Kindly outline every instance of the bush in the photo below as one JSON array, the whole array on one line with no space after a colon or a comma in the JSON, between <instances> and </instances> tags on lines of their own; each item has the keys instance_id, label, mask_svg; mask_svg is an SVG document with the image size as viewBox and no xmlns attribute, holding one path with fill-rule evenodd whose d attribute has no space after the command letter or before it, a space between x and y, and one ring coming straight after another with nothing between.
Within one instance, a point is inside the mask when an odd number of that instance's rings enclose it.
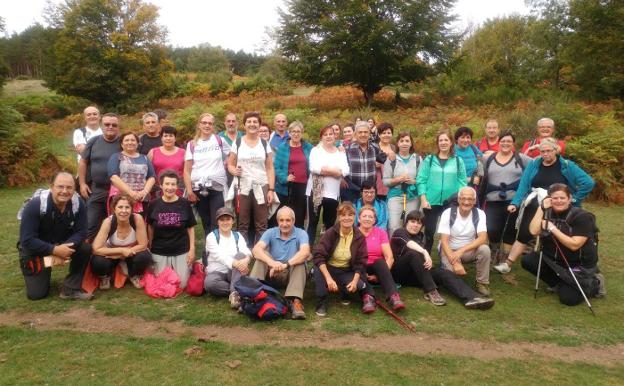
<instances>
[{"instance_id":1,"label":"bush","mask_svg":"<svg viewBox=\"0 0 624 386\"><path fill-rule=\"evenodd\" d=\"M207 85L211 96L215 96L219 94L223 93L229 90L231 86L232 74L228 71L217 71L219 72L205 73L198 73L194 81L203 83Z\"/></svg>"},{"instance_id":2,"label":"bush","mask_svg":"<svg viewBox=\"0 0 624 386\"><path fill-rule=\"evenodd\" d=\"M14 109L21 113L25 121L29 121L39 123L47 123L53 119L60 119L72 114L81 113L90 103L88 100L71 96L57 95L32 95L18 96L5 99L4 103Z\"/></svg>"}]
</instances>

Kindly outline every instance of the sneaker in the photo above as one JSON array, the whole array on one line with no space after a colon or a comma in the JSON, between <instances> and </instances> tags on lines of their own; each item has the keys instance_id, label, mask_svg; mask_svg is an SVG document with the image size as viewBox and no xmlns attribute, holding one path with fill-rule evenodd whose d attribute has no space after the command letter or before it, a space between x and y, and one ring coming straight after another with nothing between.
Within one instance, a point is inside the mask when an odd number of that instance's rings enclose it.
<instances>
[{"instance_id":1,"label":"sneaker","mask_svg":"<svg viewBox=\"0 0 624 386\"><path fill-rule=\"evenodd\" d=\"M595 276L599 282L599 286L598 291L595 296L597 298L602 298L606 297L607 293L605 285L605 278L603 274L598 272Z\"/></svg>"},{"instance_id":2,"label":"sneaker","mask_svg":"<svg viewBox=\"0 0 624 386\"><path fill-rule=\"evenodd\" d=\"M350 305L351 302L349 296L345 294L342 294L341 297L340 304L344 306L346 306Z\"/></svg>"},{"instance_id":3,"label":"sneaker","mask_svg":"<svg viewBox=\"0 0 624 386\"><path fill-rule=\"evenodd\" d=\"M464 304L465 308L470 309L478 309L485 310L491 308L494 304L495 303L493 299L484 297L477 297L470 300Z\"/></svg>"},{"instance_id":4,"label":"sneaker","mask_svg":"<svg viewBox=\"0 0 624 386\"><path fill-rule=\"evenodd\" d=\"M393 293L388 300L389 305L391 306L394 311L400 311L404 309L405 309L405 305L403 301L401 300L398 292Z\"/></svg>"},{"instance_id":5,"label":"sneaker","mask_svg":"<svg viewBox=\"0 0 624 386\"><path fill-rule=\"evenodd\" d=\"M294 298L291 304L291 315L292 319L298 320L302 320L306 319L306 315L305 314L303 305L301 300L297 298Z\"/></svg>"},{"instance_id":6,"label":"sneaker","mask_svg":"<svg viewBox=\"0 0 624 386\"><path fill-rule=\"evenodd\" d=\"M142 289L143 287L143 285L141 283L141 277L137 275L130 277L130 280L133 286L137 289Z\"/></svg>"},{"instance_id":7,"label":"sneaker","mask_svg":"<svg viewBox=\"0 0 624 386\"><path fill-rule=\"evenodd\" d=\"M506 261L494 266L493 265L493 269L498 272L502 274L506 274L510 272L511 270L511 268Z\"/></svg>"},{"instance_id":8,"label":"sneaker","mask_svg":"<svg viewBox=\"0 0 624 386\"><path fill-rule=\"evenodd\" d=\"M109 276L100 276L99 289L102 290L106 290L110 289L111 285L111 277Z\"/></svg>"},{"instance_id":9,"label":"sneaker","mask_svg":"<svg viewBox=\"0 0 624 386\"><path fill-rule=\"evenodd\" d=\"M325 298L321 298L323 299L319 299L315 310L315 314L318 316L323 317L327 316L327 299Z\"/></svg>"},{"instance_id":10,"label":"sneaker","mask_svg":"<svg viewBox=\"0 0 624 386\"><path fill-rule=\"evenodd\" d=\"M241 299L239 293L236 291L232 291L230 294L228 299L230 303L231 308L237 310L235 309L239 309L241 305Z\"/></svg>"},{"instance_id":11,"label":"sneaker","mask_svg":"<svg viewBox=\"0 0 624 386\"><path fill-rule=\"evenodd\" d=\"M429 301L433 304L437 306L442 306L446 304L446 300L440 295L437 289L433 289L435 290L429 292L424 295L424 298Z\"/></svg>"},{"instance_id":12,"label":"sneaker","mask_svg":"<svg viewBox=\"0 0 624 386\"><path fill-rule=\"evenodd\" d=\"M482 295L487 296L485 297L490 296L490 291L489 286L488 284L480 283L476 283L476 291Z\"/></svg>"},{"instance_id":13,"label":"sneaker","mask_svg":"<svg viewBox=\"0 0 624 386\"><path fill-rule=\"evenodd\" d=\"M376 306L375 299L372 295L366 294L362 296L362 303L363 301L362 311L363 313L368 314L373 312L376 310Z\"/></svg>"},{"instance_id":14,"label":"sneaker","mask_svg":"<svg viewBox=\"0 0 624 386\"><path fill-rule=\"evenodd\" d=\"M86 291L80 290L76 290L68 289L64 287L61 291L59 295L60 298L66 300L90 300L93 298L93 294L85 292Z\"/></svg>"}]
</instances>

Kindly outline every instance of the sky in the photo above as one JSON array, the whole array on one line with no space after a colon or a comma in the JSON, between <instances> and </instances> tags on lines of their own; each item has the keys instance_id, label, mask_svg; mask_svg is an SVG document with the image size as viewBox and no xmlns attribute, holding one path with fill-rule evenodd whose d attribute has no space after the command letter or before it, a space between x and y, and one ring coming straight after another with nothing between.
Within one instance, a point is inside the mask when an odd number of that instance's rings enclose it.
<instances>
[{"instance_id":1,"label":"sky","mask_svg":"<svg viewBox=\"0 0 624 386\"><path fill-rule=\"evenodd\" d=\"M277 26L279 21L277 10L283 4L283 0L145 0L160 7L159 18L162 25L168 28L168 43L174 46L188 47L204 43L216 46L249 52L267 53L272 47L266 31ZM470 27L476 27L487 19L517 13L526 15L529 11L523 0L457 0L453 12L458 17L454 27L461 30ZM14 3L3 0L0 15L5 21L7 33L20 32L37 21L45 25L42 15L47 0L24 0ZM60 0L51 0L56 4Z\"/></svg>"}]
</instances>

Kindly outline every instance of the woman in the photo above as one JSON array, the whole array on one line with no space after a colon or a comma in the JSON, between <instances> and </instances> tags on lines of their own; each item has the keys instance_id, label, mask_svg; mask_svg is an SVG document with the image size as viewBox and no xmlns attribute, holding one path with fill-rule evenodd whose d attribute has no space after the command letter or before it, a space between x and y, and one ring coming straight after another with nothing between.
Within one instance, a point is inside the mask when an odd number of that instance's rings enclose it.
<instances>
[{"instance_id":1,"label":"woman","mask_svg":"<svg viewBox=\"0 0 624 386\"><path fill-rule=\"evenodd\" d=\"M392 270L393 280L402 285L421 287L425 293L424 298L436 306L442 306L446 304L446 300L440 295L437 289L437 285L444 286L449 292L455 296L469 309L490 309L494 304L494 300L482 296L469 286L458 276L449 270L439 267L434 268L430 255L425 248L426 238L422 230L424 216L420 211L414 210L407 214L404 228L399 229L392 235L391 246L395 261Z\"/></svg>"},{"instance_id":2,"label":"woman","mask_svg":"<svg viewBox=\"0 0 624 386\"><path fill-rule=\"evenodd\" d=\"M499 145L501 149L485 159L484 174L480 190L479 202L483 203L486 218L489 242L493 246L503 242L503 249L494 255L500 257L508 253L515 238L515 224L517 217L517 212L509 213L507 209L518 188L522 174L525 168L532 160L528 156L515 152L515 136L510 132L506 132L500 138Z\"/></svg>"},{"instance_id":3,"label":"woman","mask_svg":"<svg viewBox=\"0 0 624 386\"><path fill-rule=\"evenodd\" d=\"M373 226L376 222L376 210L370 205L364 205L360 210L358 218L359 220L359 230L365 236L368 255L366 268L367 280L370 283L380 283L387 301L394 311L399 311L404 309L405 305L401 300L394 280L390 271L394 263L394 259L386 231L378 227Z\"/></svg>"},{"instance_id":4,"label":"woman","mask_svg":"<svg viewBox=\"0 0 624 386\"><path fill-rule=\"evenodd\" d=\"M382 152L384 152L387 156L387 160L393 161L396 160L396 147L392 143L393 127L390 123L384 122L378 126L379 134L379 146ZM383 170L384 164L376 163L376 185L377 197L381 200L386 201L389 189L383 182Z\"/></svg>"},{"instance_id":5,"label":"woman","mask_svg":"<svg viewBox=\"0 0 624 386\"><path fill-rule=\"evenodd\" d=\"M122 271L127 273L133 286L138 289L142 288L141 279L144 272L152 263L152 256L147 249L148 241L145 223L141 215L132 212L132 199L127 195L121 194L113 197L111 206L114 213L104 220L92 244L93 254L91 265L93 273L100 278L99 289L104 290L109 289L111 285L111 277L118 264L123 263Z\"/></svg>"},{"instance_id":6,"label":"woman","mask_svg":"<svg viewBox=\"0 0 624 386\"><path fill-rule=\"evenodd\" d=\"M404 218L405 213L410 212L419 208L419 201L417 192L416 179L419 167L422 162L422 158L414 151L413 140L409 132L403 132L398 135L397 140L398 152L394 161L387 159L384 165L383 176L383 184L389 187L388 194L389 233L393 234L395 230L402 226L402 215Z\"/></svg>"},{"instance_id":7,"label":"woman","mask_svg":"<svg viewBox=\"0 0 624 386\"><path fill-rule=\"evenodd\" d=\"M507 208L508 212L513 213L520 209L518 216L520 222L516 240L512 246L506 261L493 267L497 271L501 273L507 273L511 271L511 266L524 251L527 243L533 238L529 228L529 224L539 206L539 192L548 189L552 184L561 183L567 186L571 192L573 205L579 206L584 198L590 193L595 184L591 177L572 161L558 155L558 143L552 138L543 138L540 143L540 156L531 161L526 167L514 196Z\"/></svg>"},{"instance_id":8,"label":"woman","mask_svg":"<svg viewBox=\"0 0 624 386\"><path fill-rule=\"evenodd\" d=\"M163 196L151 202L147 215L148 231L148 238L150 242L150 248L155 265L155 272L157 276L167 267L171 267L180 278L180 288L185 289L190 273L191 266L195 259L195 237L194 228L196 222L191 205L186 199L180 197L176 194L180 178L174 170L164 170L160 177L160 183L163 192Z\"/></svg>"},{"instance_id":9,"label":"woman","mask_svg":"<svg viewBox=\"0 0 624 386\"><path fill-rule=\"evenodd\" d=\"M261 139L263 139L268 142L270 138L270 128L267 123L262 123L259 128L258 130L258 134Z\"/></svg>"},{"instance_id":10,"label":"woman","mask_svg":"<svg viewBox=\"0 0 624 386\"><path fill-rule=\"evenodd\" d=\"M370 129L370 142L377 143L379 143L380 139L380 135L379 137L380 132L377 127L375 119L371 117L371 118L366 119ZM357 119L356 122L357 124Z\"/></svg>"},{"instance_id":11,"label":"woman","mask_svg":"<svg viewBox=\"0 0 624 386\"><path fill-rule=\"evenodd\" d=\"M465 166L468 186L478 186L483 175L483 165L481 161L483 154L472 142L473 131L467 127L459 127L454 135L456 145L454 146L455 154L463 160Z\"/></svg>"},{"instance_id":12,"label":"woman","mask_svg":"<svg viewBox=\"0 0 624 386\"><path fill-rule=\"evenodd\" d=\"M338 208L338 223L328 228L314 248L313 257L315 267L314 272L315 290L318 301L316 308L316 315L326 317L329 292L340 292L344 295L358 291L363 303L362 313L371 313L375 311L376 307L373 288L366 282L366 263L368 255L365 236L354 226L355 214L355 209L350 202L342 202Z\"/></svg>"},{"instance_id":13,"label":"woman","mask_svg":"<svg viewBox=\"0 0 624 386\"><path fill-rule=\"evenodd\" d=\"M258 136L258 132L261 122L261 118L259 112L245 112L243 119L246 134L234 143L228 159L228 170L234 177L233 185L239 197L238 207L239 211L238 227L241 234L248 240L248 231L252 219L255 227L255 238L253 244L258 241L267 228L269 208L274 199L275 183L275 177L271 147L268 142Z\"/></svg>"},{"instance_id":14,"label":"woman","mask_svg":"<svg viewBox=\"0 0 624 386\"><path fill-rule=\"evenodd\" d=\"M540 263L540 252L532 252L522 257L522 267L536 276L539 269L539 278L548 284L551 290L557 293L562 304L573 306L581 303L584 299L579 289L579 285L587 297L598 296L604 296L604 278L599 272L597 265L598 260L597 245L597 228L595 222L595 216L589 212L572 206L573 196L569 187L564 184L559 183L551 185L548 191L548 195L537 209L528 228L533 236L541 235L542 249L541 269L537 267ZM571 268L578 283L572 277L569 268Z\"/></svg>"},{"instance_id":15,"label":"woman","mask_svg":"<svg viewBox=\"0 0 624 386\"><path fill-rule=\"evenodd\" d=\"M135 202L134 211L138 213L143 213L147 206L149 199L149 194L155 183L155 173L152 164L146 156L138 152L139 139L137 135L133 133L123 133L120 138L120 142L122 151L111 155L107 165L108 173L112 186L111 185L110 197L119 193L127 195Z\"/></svg>"},{"instance_id":16,"label":"woman","mask_svg":"<svg viewBox=\"0 0 624 386\"><path fill-rule=\"evenodd\" d=\"M537 123L537 137L530 141L526 141L522 147L521 152L527 155L532 158L540 157L540 150L539 146L542 140L546 138L554 138L555 129L555 125L553 120L549 118L540 118ZM565 142L561 140L557 140L558 150L559 154L564 155L565 153Z\"/></svg>"},{"instance_id":17,"label":"woman","mask_svg":"<svg viewBox=\"0 0 624 386\"><path fill-rule=\"evenodd\" d=\"M206 237L206 252L207 256L206 275L204 286L207 293L220 297L229 296L230 307L237 310L240 306L240 296L234 288L234 284L243 276L249 274L249 265L251 258L251 253L242 235L233 229L235 215L231 208L224 207L217 210L217 217L218 227Z\"/></svg>"},{"instance_id":18,"label":"woman","mask_svg":"<svg viewBox=\"0 0 624 386\"><path fill-rule=\"evenodd\" d=\"M458 192L461 187L466 186L466 170L462 159L454 154L454 150L452 138L448 130L443 130L436 135L437 154L433 155L429 155L424 159L418 172L416 182L418 194L420 195L420 207L423 211L425 215L425 232L427 239L426 249L430 253L433 243L437 223L441 214L444 209L444 203L449 197Z\"/></svg>"},{"instance_id":19,"label":"woman","mask_svg":"<svg viewBox=\"0 0 624 386\"><path fill-rule=\"evenodd\" d=\"M310 245L314 245L321 208L323 212L323 222L326 230L334 225L336 221L336 210L338 206L338 199L340 195L340 187L341 179L349 174L350 170L345 153L338 150L334 143L334 133L331 126L327 126L320 130L320 144L312 149L310 155L310 175L306 189L306 194L308 197L308 214L309 220L307 229Z\"/></svg>"},{"instance_id":20,"label":"woman","mask_svg":"<svg viewBox=\"0 0 624 386\"><path fill-rule=\"evenodd\" d=\"M214 116L208 113L202 113L198 119L195 137L187 144L184 167L184 184L190 202L196 205L202 224L205 236L216 227L216 211L224 205L224 194L227 184L227 179L224 165L224 161L231 148L214 131Z\"/></svg>"},{"instance_id":21,"label":"woman","mask_svg":"<svg viewBox=\"0 0 624 386\"><path fill-rule=\"evenodd\" d=\"M285 205L290 207L295 213L295 226L303 229L307 206L306 201L306 189L309 176L309 160L313 145L308 142L302 140L303 130L303 124L298 121L294 121L289 126L288 130L290 138L284 144L280 145L276 151L274 164L276 181L275 185L276 193L280 201L280 205Z\"/></svg>"},{"instance_id":22,"label":"woman","mask_svg":"<svg viewBox=\"0 0 624 386\"><path fill-rule=\"evenodd\" d=\"M348 123L343 127L342 132L342 141L341 145L345 148L348 147L352 140L354 132L354 124L350 123Z\"/></svg>"},{"instance_id":23,"label":"woman","mask_svg":"<svg viewBox=\"0 0 624 386\"><path fill-rule=\"evenodd\" d=\"M338 147L342 146L342 141L340 140L341 132L341 126L337 123L336 123L331 124L331 125L334 132L335 144L336 147Z\"/></svg>"},{"instance_id":24,"label":"woman","mask_svg":"<svg viewBox=\"0 0 624 386\"><path fill-rule=\"evenodd\" d=\"M148 159L152 162L157 180L160 181L160 175L165 170L173 170L178 174L180 183L183 181L185 158L185 150L176 146L176 140L177 130L171 126L164 126L161 131L162 146L151 149L147 155ZM177 194L181 197L183 193L183 189L178 189ZM183 184L179 186L182 188Z\"/></svg>"}]
</instances>

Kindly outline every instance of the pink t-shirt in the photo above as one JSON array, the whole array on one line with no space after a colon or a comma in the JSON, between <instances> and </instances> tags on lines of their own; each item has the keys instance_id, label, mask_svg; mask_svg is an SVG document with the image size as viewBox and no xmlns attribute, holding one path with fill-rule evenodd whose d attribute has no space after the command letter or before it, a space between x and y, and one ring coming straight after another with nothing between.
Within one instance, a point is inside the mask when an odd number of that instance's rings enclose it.
<instances>
[{"instance_id":1,"label":"pink t-shirt","mask_svg":"<svg viewBox=\"0 0 624 386\"><path fill-rule=\"evenodd\" d=\"M162 153L159 147L153 149L153 157L152 162L156 175L157 181L159 181L160 173L167 169L171 169L175 171L182 181L183 176L184 164L185 150L181 148L178 148L176 153L172 155L166 155Z\"/></svg>"},{"instance_id":2,"label":"pink t-shirt","mask_svg":"<svg viewBox=\"0 0 624 386\"><path fill-rule=\"evenodd\" d=\"M367 265L371 265L376 261L384 258L382 251L382 244L388 244L389 240L386 231L378 227L373 227L373 228L366 238L366 242L368 251L368 256Z\"/></svg>"}]
</instances>

